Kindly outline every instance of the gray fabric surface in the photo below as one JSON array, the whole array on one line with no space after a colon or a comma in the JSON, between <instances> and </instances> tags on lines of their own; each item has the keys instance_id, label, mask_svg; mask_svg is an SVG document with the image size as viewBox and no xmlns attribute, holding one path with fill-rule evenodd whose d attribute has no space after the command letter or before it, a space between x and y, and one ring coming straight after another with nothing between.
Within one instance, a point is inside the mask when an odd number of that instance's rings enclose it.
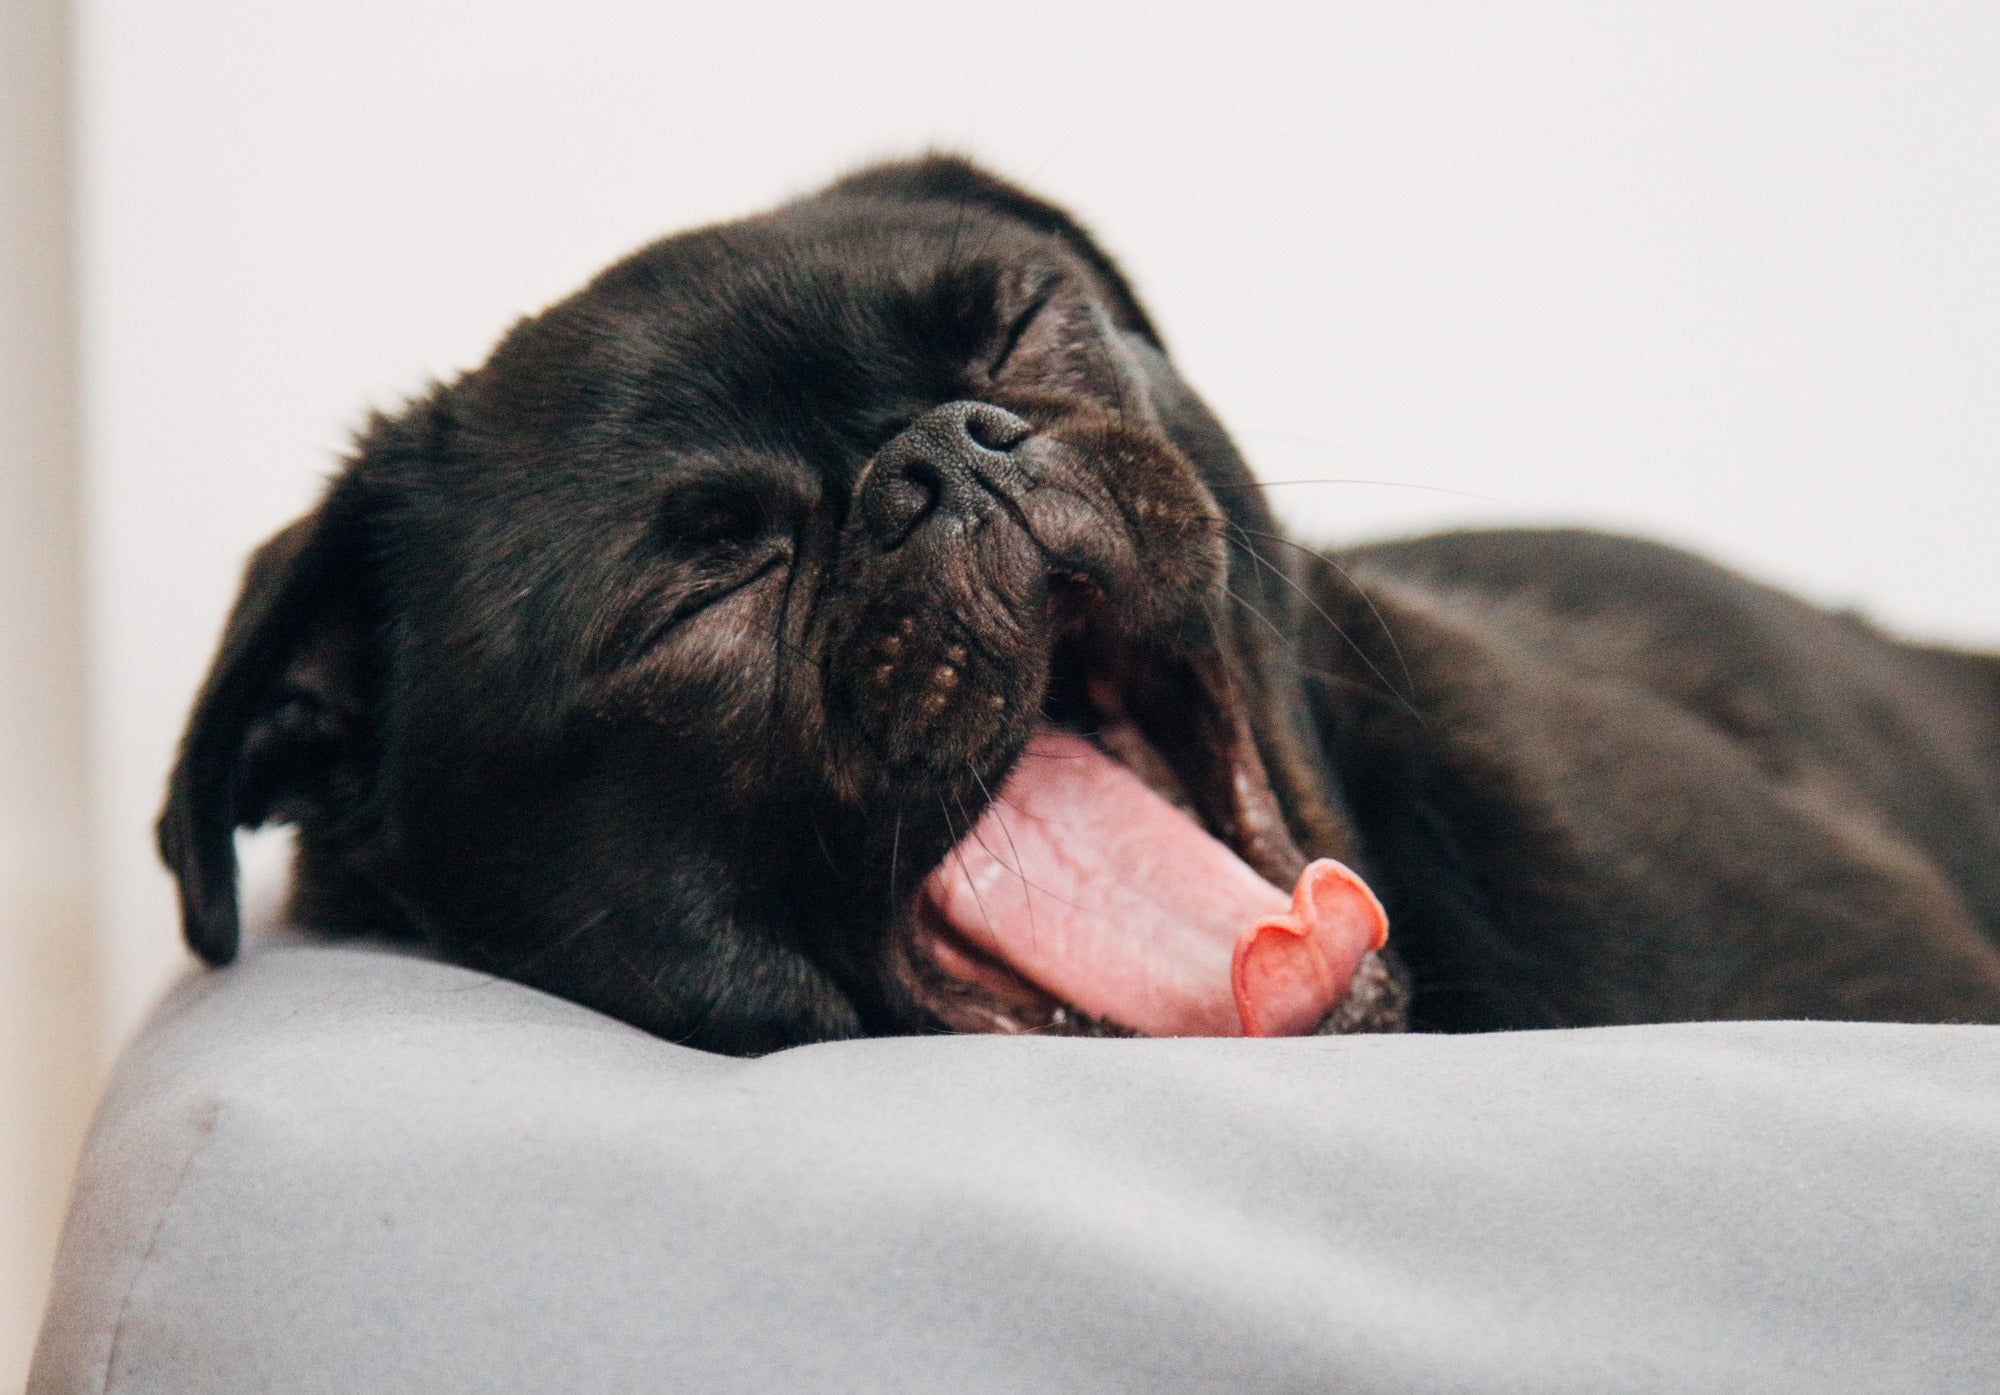
<instances>
[{"instance_id":1,"label":"gray fabric surface","mask_svg":"<svg viewBox=\"0 0 2000 1395\"><path fill-rule=\"evenodd\" d=\"M1443 1038L1142 1042L952 1038L819 1046L745 1063L674 1047L532 991L443 965L364 948L273 946L180 988L122 1063L88 1146L31 1392L857 1391L1971 1391L2000 1389L2000 1028L1750 1024Z\"/></svg>"}]
</instances>

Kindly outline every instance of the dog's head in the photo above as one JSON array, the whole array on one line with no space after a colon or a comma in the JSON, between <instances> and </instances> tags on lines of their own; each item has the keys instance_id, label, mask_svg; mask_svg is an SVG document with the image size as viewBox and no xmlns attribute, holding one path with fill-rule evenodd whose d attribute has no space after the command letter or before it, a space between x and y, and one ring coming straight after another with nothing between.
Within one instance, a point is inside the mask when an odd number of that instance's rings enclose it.
<instances>
[{"instance_id":1,"label":"dog's head","mask_svg":"<svg viewBox=\"0 0 2000 1395\"><path fill-rule=\"evenodd\" d=\"M1212 981L1184 993L1175 976L1231 975L1228 938L1191 922L1282 916L1305 857L1346 851L1299 699L1275 651L1295 590L1260 495L1218 424L1178 378L1119 270L1064 213L962 162L938 158L866 171L767 215L655 243L509 333L485 365L370 427L319 508L259 551L190 725L159 829L194 948L219 962L237 945L233 829L275 819L297 824L302 918L417 929L457 958L551 989L673 1039L738 1052L835 1037L928 1029L1221 1030ZM1378 961L1335 957L1347 1025L1380 1025L1396 1012Z\"/></svg>"}]
</instances>

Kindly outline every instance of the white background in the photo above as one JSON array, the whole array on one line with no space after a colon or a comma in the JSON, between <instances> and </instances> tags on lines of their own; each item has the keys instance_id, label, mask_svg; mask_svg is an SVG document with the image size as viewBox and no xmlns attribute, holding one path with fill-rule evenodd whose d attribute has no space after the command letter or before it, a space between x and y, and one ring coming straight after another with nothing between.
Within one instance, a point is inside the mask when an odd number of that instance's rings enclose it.
<instances>
[{"instance_id":1,"label":"white background","mask_svg":"<svg viewBox=\"0 0 2000 1395\"><path fill-rule=\"evenodd\" d=\"M1180 360L1268 478L1369 481L1281 487L1275 494L1303 534L1335 540L1470 521L1579 521L1663 536L1919 634L2000 646L2000 7L1927 4L1332 4L1106 7L1077 4L532 5L522 0L346 0L338 5L82 0L76 23L80 134L82 454L87 526L94 882L105 1039L119 1039L183 957L147 833L175 736L248 547L307 506L364 412L475 362L511 319L566 292L606 261L672 228L754 210L872 157L941 144L970 151L1076 209L1128 267Z\"/></svg>"}]
</instances>

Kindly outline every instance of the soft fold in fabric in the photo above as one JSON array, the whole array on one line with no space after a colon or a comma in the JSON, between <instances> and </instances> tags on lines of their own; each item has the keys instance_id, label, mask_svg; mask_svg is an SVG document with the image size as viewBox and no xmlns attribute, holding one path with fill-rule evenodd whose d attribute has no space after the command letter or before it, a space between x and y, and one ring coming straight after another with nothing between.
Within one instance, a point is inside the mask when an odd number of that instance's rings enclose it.
<instances>
[{"instance_id":1,"label":"soft fold in fabric","mask_svg":"<svg viewBox=\"0 0 2000 1395\"><path fill-rule=\"evenodd\" d=\"M1172 1041L952 1038L823 1045L744 1062L683 1049L523 987L387 950L285 942L185 982L123 1058L83 1160L31 1393L394 1392L1247 1392L1969 1391L2000 1388L2000 1028L1777 1023L1634 1028L1471 1037Z\"/></svg>"}]
</instances>

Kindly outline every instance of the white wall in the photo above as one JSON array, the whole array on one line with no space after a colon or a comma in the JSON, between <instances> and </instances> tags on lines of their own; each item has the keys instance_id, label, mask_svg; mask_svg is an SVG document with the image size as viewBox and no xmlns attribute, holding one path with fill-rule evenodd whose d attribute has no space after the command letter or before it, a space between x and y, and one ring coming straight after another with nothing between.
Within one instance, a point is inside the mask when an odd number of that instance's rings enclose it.
<instances>
[{"instance_id":1,"label":"white wall","mask_svg":"<svg viewBox=\"0 0 2000 1395\"><path fill-rule=\"evenodd\" d=\"M17 1389L24 1379L72 1161L99 1074L101 1034L96 1016L85 847L86 782L83 633L75 436L70 201L64 6L54 0L8 0L0 9L0 1389Z\"/></svg>"},{"instance_id":2,"label":"white wall","mask_svg":"<svg viewBox=\"0 0 2000 1395\"><path fill-rule=\"evenodd\" d=\"M1080 209L1135 273L1187 368L1270 475L1392 481L1280 490L1301 528L1328 539L1471 520L1572 519L1661 534L1926 634L2000 643L2000 256L2000 8L1917 4L1301 4L1113 10L1076 2L533 6L520 0L349 0L337 6L226 0L82 0L87 411L102 908L117 1031L181 959L146 833L177 727L248 546L306 505L363 410L473 362L506 324L644 239L804 189L860 158L940 142L967 148Z\"/></svg>"}]
</instances>

